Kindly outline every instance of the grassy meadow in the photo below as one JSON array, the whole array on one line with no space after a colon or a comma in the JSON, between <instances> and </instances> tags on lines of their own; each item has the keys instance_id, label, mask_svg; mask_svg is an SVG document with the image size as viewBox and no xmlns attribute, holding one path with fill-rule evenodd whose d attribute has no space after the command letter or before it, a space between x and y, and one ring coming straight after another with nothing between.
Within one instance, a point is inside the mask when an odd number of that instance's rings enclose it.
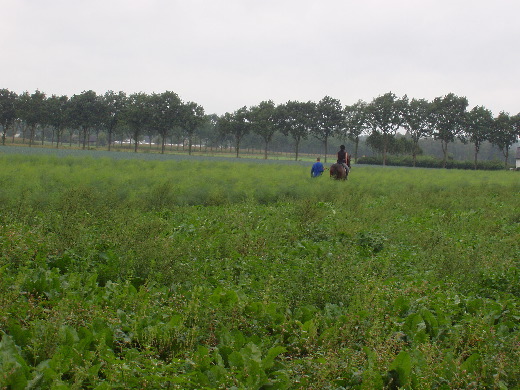
<instances>
[{"instance_id":1,"label":"grassy meadow","mask_svg":"<svg viewBox=\"0 0 520 390\"><path fill-rule=\"evenodd\" d=\"M80 153L67 155L18 153L0 153L0 389L141 389L520 389L520 174L508 171L467 171L355 166L347 182L337 182L325 177L310 179L310 163L270 162L241 159L137 158L133 155Z\"/></svg>"}]
</instances>

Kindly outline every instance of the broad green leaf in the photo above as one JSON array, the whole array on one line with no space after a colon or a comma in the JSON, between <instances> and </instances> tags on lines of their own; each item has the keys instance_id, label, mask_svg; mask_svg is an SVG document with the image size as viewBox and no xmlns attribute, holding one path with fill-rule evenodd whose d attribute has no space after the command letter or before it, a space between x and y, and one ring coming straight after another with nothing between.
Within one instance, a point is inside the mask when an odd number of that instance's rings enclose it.
<instances>
[{"instance_id":1,"label":"broad green leaf","mask_svg":"<svg viewBox=\"0 0 520 390\"><path fill-rule=\"evenodd\" d=\"M436 318L433 313L426 309L422 309L420 313L425 323L426 327L426 332L432 337L436 337L438 333L438 323Z\"/></svg>"},{"instance_id":2,"label":"broad green leaf","mask_svg":"<svg viewBox=\"0 0 520 390\"><path fill-rule=\"evenodd\" d=\"M210 384L215 388L221 388L224 383L225 385L228 374L227 370L224 367L216 365L218 366L212 366L206 373L206 375Z\"/></svg>"},{"instance_id":3,"label":"broad green leaf","mask_svg":"<svg viewBox=\"0 0 520 390\"><path fill-rule=\"evenodd\" d=\"M236 351L234 351L228 356L229 366L236 369L240 369L244 367L244 360L243 355Z\"/></svg>"},{"instance_id":4,"label":"broad green leaf","mask_svg":"<svg viewBox=\"0 0 520 390\"><path fill-rule=\"evenodd\" d=\"M244 363L250 360L254 361L260 364L261 362L261 351L259 347L255 344L250 342L243 348L242 348L240 352L244 359Z\"/></svg>"},{"instance_id":5,"label":"broad green leaf","mask_svg":"<svg viewBox=\"0 0 520 390\"><path fill-rule=\"evenodd\" d=\"M405 387L409 386L411 377L412 367L412 362L410 354L406 351L401 351L394 360L390 366L389 370L390 372L394 371L397 375L395 378L399 379L398 380L397 386L401 387Z\"/></svg>"},{"instance_id":6,"label":"broad green leaf","mask_svg":"<svg viewBox=\"0 0 520 390\"><path fill-rule=\"evenodd\" d=\"M201 371L209 370L211 362L211 359L208 348L199 345L195 354L194 359Z\"/></svg>"},{"instance_id":7,"label":"broad green leaf","mask_svg":"<svg viewBox=\"0 0 520 390\"><path fill-rule=\"evenodd\" d=\"M78 334L75 329L67 325L64 325L60 327L59 331L59 335L61 344L69 345L73 345L79 341L79 337Z\"/></svg>"},{"instance_id":8,"label":"broad green leaf","mask_svg":"<svg viewBox=\"0 0 520 390\"><path fill-rule=\"evenodd\" d=\"M248 359L250 360L245 360L245 374L244 372L245 382L247 388L260 388L265 385L269 384L268 378L264 370L263 370L259 361L252 359Z\"/></svg>"},{"instance_id":9,"label":"broad green leaf","mask_svg":"<svg viewBox=\"0 0 520 390\"><path fill-rule=\"evenodd\" d=\"M274 365L274 361L276 357L285 352L286 352L286 348L282 346L277 346L270 348L267 354L262 360L262 368L265 370L269 369Z\"/></svg>"},{"instance_id":10,"label":"broad green leaf","mask_svg":"<svg viewBox=\"0 0 520 390\"><path fill-rule=\"evenodd\" d=\"M400 295L394 302L393 308L397 313L400 317L401 316L405 315L407 311L408 311L410 306L409 300L407 297Z\"/></svg>"},{"instance_id":11,"label":"broad green leaf","mask_svg":"<svg viewBox=\"0 0 520 390\"><path fill-rule=\"evenodd\" d=\"M474 373L478 371L480 371L481 365L481 358L480 354L476 353L475 353L471 355L460 365L462 370L467 372Z\"/></svg>"},{"instance_id":12,"label":"broad green leaf","mask_svg":"<svg viewBox=\"0 0 520 390\"><path fill-rule=\"evenodd\" d=\"M2 332L1 334L2 338L0 342L0 374L0 387L10 388L14 390L23 389L27 386L29 372L29 368L28 366L20 354L19 348L13 341L12 337Z\"/></svg>"}]
</instances>

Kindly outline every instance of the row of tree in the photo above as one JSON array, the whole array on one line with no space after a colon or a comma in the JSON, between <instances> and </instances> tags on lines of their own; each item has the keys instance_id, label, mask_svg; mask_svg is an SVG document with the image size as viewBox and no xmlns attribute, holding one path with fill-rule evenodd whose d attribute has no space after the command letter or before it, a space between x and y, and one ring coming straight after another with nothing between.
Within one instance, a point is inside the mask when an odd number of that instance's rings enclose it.
<instances>
[{"instance_id":1,"label":"row of tree","mask_svg":"<svg viewBox=\"0 0 520 390\"><path fill-rule=\"evenodd\" d=\"M267 158L270 143L277 132L292 137L297 161L301 141L313 136L324 144L325 157L328 153L328 142L333 137L352 140L355 145L354 158L357 159L360 137L368 136L367 143L383 155L383 165L399 131L405 131L410 141L414 165L419 148L419 140L430 137L441 142L443 153L443 165L446 165L448 145L457 139L474 144L475 168L481 144L487 140L499 148L507 161L510 149L520 135L520 114L512 116L502 111L496 118L491 111L479 105L468 111L468 102L466 98L450 94L428 101L424 99L410 99L406 96L398 97L390 92L373 99L370 103L359 101L352 105L343 106L339 100L326 96L318 102L291 101L276 106L272 100L264 101L253 107L243 107L233 112L222 115L206 115L203 107L193 102L183 102L176 93L169 91L151 94L139 93L127 95L123 92L108 91L102 96L90 90L71 97L53 95L48 97L42 92L17 94L6 89L0 89L0 121L3 145L9 130L16 126L29 131L29 145L33 144L38 130L43 143L46 128L52 132L52 141L59 147L64 131L79 132L84 149L91 134L103 131L107 134L109 150L116 137L133 140L135 152L144 137L161 139L161 150L164 154L166 139L186 139L190 155L195 135L205 142L233 142L237 158L243 137L252 132L260 136L263 141L264 158ZM14 137L16 130L10 130Z\"/></svg>"},{"instance_id":2,"label":"row of tree","mask_svg":"<svg viewBox=\"0 0 520 390\"><path fill-rule=\"evenodd\" d=\"M136 93L128 96L123 92L116 93L109 91L101 96L90 90L71 97L53 95L49 97L39 91L29 94L28 92L18 95L3 88L0 92L0 116L3 129L2 138L3 145L10 127L17 123L24 128L29 128L29 145L33 145L37 129L43 132L48 128L52 129L53 140L56 136L56 144L58 148L65 130L74 131L79 130L83 140L84 149L92 132L105 131L108 136L109 150L116 134L131 138L134 142L136 152L140 139L146 134L159 134L164 141L174 127L181 127L188 135L192 135L195 131L206 119L203 107L193 102L182 102L178 95L169 91L159 94ZM46 137L42 135L42 141Z\"/></svg>"}]
</instances>

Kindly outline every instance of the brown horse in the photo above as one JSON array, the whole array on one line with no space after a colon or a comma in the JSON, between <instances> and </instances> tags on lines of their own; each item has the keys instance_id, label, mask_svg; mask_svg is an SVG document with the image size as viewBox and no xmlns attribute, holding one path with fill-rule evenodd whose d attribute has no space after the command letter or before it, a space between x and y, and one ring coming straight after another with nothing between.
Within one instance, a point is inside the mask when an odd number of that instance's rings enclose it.
<instances>
[{"instance_id":1,"label":"brown horse","mask_svg":"<svg viewBox=\"0 0 520 390\"><path fill-rule=\"evenodd\" d=\"M343 165L339 163L335 163L330 166L330 177L333 178L337 180L347 180L348 176L348 172L344 167Z\"/></svg>"}]
</instances>

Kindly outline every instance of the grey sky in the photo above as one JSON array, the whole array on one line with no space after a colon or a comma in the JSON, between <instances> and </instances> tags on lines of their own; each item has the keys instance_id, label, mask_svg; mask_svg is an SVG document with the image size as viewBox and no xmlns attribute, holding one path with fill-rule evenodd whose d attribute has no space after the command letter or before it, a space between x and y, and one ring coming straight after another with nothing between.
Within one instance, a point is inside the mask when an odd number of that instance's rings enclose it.
<instances>
[{"instance_id":1,"label":"grey sky","mask_svg":"<svg viewBox=\"0 0 520 390\"><path fill-rule=\"evenodd\" d=\"M87 0L0 0L2 19L0 26L0 87L19 92L39 90L46 93L72 96L90 88L100 94L110 90L132 93L174 91L185 101L196 101L209 113L221 114L271 99L277 104L292 100L317 102L327 94L347 105L361 99L369 102L376 97L390 91L401 97L433 99L451 92L468 98L471 107L482 104L496 114L503 110L512 114L520 113L520 22L520 0L317 0Z\"/></svg>"}]
</instances>

